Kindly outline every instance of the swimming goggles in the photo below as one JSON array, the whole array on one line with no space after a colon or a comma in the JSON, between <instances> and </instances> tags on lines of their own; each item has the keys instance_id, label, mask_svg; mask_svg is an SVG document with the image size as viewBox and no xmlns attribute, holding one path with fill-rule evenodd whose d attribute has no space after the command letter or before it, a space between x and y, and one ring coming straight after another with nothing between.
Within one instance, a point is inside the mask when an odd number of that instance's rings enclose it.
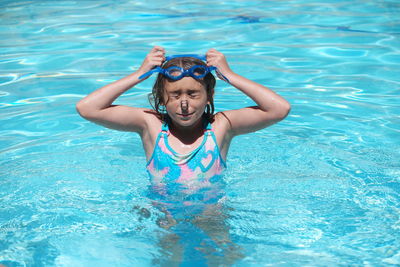
<instances>
[{"instance_id":1,"label":"swimming goggles","mask_svg":"<svg viewBox=\"0 0 400 267\"><path fill-rule=\"evenodd\" d=\"M216 70L218 74L222 76L225 81L230 82L225 76L218 72L217 68L213 66L195 65L188 69L184 69L178 66L172 66L168 68L164 69L158 66L155 68L145 73L138 78L141 79L148 77L154 73L160 73L169 78L176 81L181 79L184 77L190 76L196 79L200 79L204 77L209 73L214 70ZM168 61L174 58L191 57L199 59L206 62L206 55L186 54L184 55L175 55L167 56L165 61Z\"/></svg>"}]
</instances>

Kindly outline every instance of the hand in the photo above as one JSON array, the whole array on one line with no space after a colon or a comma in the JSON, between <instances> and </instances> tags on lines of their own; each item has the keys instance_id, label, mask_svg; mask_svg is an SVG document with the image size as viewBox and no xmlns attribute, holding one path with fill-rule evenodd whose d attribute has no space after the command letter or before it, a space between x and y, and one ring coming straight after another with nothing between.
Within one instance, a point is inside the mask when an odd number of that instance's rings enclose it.
<instances>
[{"instance_id":1,"label":"hand","mask_svg":"<svg viewBox=\"0 0 400 267\"><path fill-rule=\"evenodd\" d=\"M141 75L149 71L158 66L161 66L165 60L165 49L162 47L158 46L154 46L145 58L141 66L138 71Z\"/></svg>"},{"instance_id":2,"label":"hand","mask_svg":"<svg viewBox=\"0 0 400 267\"><path fill-rule=\"evenodd\" d=\"M207 65L209 66L213 66L217 68L217 76L221 79L225 80L224 79L221 75L227 76L231 74L232 72L223 53L220 52L215 49L210 49L206 54L207 61Z\"/></svg>"}]
</instances>

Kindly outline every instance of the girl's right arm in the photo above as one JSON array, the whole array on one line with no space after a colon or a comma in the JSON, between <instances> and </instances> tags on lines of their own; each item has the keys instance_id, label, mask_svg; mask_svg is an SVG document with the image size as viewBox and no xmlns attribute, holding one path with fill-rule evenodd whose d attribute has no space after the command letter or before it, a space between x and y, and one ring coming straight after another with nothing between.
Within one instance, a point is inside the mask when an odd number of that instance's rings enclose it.
<instances>
[{"instance_id":1,"label":"girl's right arm","mask_svg":"<svg viewBox=\"0 0 400 267\"><path fill-rule=\"evenodd\" d=\"M161 47L155 46L145 58L139 70L119 80L105 86L93 92L81 100L76 104L76 108L79 114L84 118L95 123L102 125L108 128L125 131L141 132L146 127L145 122L145 117L148 116L147 109L118 105L111 105L122 94L142 81L138 78L143 74L157 66L161 66L161 65L165 59L165 50Z\"/></svg>"}]
</instances>

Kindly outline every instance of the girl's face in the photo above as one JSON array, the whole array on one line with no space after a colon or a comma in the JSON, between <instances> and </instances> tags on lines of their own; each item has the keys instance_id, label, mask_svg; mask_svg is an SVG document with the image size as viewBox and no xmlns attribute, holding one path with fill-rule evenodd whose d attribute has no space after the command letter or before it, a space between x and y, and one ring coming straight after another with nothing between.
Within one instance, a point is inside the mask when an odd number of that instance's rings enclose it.
<instances>
[{"instance_id":1,"label":"girl's face","mask_svg":"<svg viewBox=\"0 0 400 267\"><path fill-rule=\"evenodd\" d=\"M168 114L174 123L182 127L191 127L200 122L206 106L208 103L206 90L202 84L191 77L185 77L177 81L172 82L166 81L165 84L164 91L165 107Z\"/></svg>"}]
</instances>

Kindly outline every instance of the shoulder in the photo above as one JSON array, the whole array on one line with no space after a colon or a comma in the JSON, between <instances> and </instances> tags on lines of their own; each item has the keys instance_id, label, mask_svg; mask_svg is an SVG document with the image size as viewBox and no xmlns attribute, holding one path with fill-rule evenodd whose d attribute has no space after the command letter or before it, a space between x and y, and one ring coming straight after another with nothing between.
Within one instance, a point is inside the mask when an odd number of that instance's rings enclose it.
<instances>
[{"instance_id":1,"label":"shoulder","mask_svg":"<svg viewBox=\"0 0 400 267\"><path fill-rule=\"evenodd\" d=\"M234 136L232 134L231 128L232 129L231 123L228 117L229 116L226 116L225 112L217 112L213 117L213 119L211 123L214 134L222 157L225 161L229 148L230 144Z\"/></svg>"},{"instance_id":2,"label":"shoulder","mask_svg":"<svg viewBox=\"0 0 400 267\"><path fill-rule=\"evenodd\" d=\"M144 121L145 125L143 129L139 134L142 140L143 145L146 155L147 158L149 159L154 148L156 139L160 132L163 124L162 116L155 111L150 109L143 109L144 117Z\"/></svg>"},{"instance_id":3,"label":"shoulder","mask_svg":"<svg viewBox=\"0 0 400 267\"><path fill-rule=\"evenodd\" d=\"M225 111L223 112L219 112L214 115L211 123L213 130L225 133L229 132L232 126L231 121L228 116L227 116Z\"/></svg>"},{"instance_id":4,"label":"shoulder","mask_svg":"<svg viewBox=\"0 0 400 267\"><path fill-rule=\"evenodd\" d=\"M162 116L153 109L132 107L119 106L120 109L124 109L123 113L116 114L116 119L123 121L124 125L132 131L139 133L141 136L145 135L150 132L158 131L162 124Z\"/></svg>"},{"instance_id":5,"label":"shoulder","mask_svg":"<svg viewBox=\"0 0 400 267\"><path fill-rule=\"evenodd\" d=\"M163 119L161 114L157 113L156 111L151 109L147 109L143 108L142 110L144 118L145 125L144 132L146 132L146 131L150 133L159 132L163 123Z\"/></svg>"},{"instance_id":6,"label":"shoulder","mask_svg":"<svg viewBox=\"0 0 400 267\"><path fill-rule=\"evenodd\" d=\"M152 109L146 108L130 107L120 106L121 109L125 107L125 113L119 117L124 117L128 125L131 125L133 130L141 135L148 131L152 131L152 129L157 127L161 125L162 120L161 115Z\"/></svg>"},{"instance_id":7,"label":"shoulder","mask_svg":"<svg viewBox=\"0 0 400 267\"><path fill-rule=\"evenodd\" d=\"M224 142L229 142L233 137L231 129L232 129L232 125L230 120L228 116L223 112L217 112L213 117L213 119L211 123L213 131L216 135L217 139L221 141L221 145Z\"/></svg>"}]
</instances>

